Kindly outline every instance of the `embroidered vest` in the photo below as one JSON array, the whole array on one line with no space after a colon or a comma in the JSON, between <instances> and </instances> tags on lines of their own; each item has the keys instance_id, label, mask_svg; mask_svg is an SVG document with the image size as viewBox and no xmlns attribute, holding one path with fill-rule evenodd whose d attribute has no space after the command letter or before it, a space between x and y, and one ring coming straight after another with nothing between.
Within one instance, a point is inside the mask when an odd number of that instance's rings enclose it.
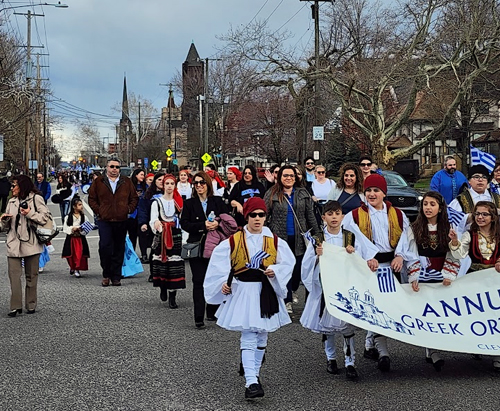
<instances>
[{"instance_id":1,"label":"embroidered vest","mask_svg":"<svg viewBox=\"0 0 500 411\"><path fill-rule=\"evenodd\" d=\"M345 248L350 245L354 247L355 245L355 237L354 233L344 229L342 229L343 239L343 247Z\"/></svg>"},{"instance_id":2,"label":"embroidered vest","mask_svg":"<svg viewBox=\"0 0 500 411\"><path fill-rule=\"evenodd\" d=\"M474 202L469 190L470 189L465 189L462 193L458 195L456 199L457 199L464 213L472 213L474 206ZM500 208L500 195L495 193L488 189L492 198L492 202L496 205L497 208Z\"/></svg>"},{"instance_id":3,"label":"embroidered vest","mask_svg":"<svg viewBox=\"0 0 500 411\"><path fill-rule=\"evenodd\" d=\"M231 249L231 265L235 276L247 270L246 264L250 262L251 257L248 252L244 231L238 231L229 238ZM262 268L267 268L268 266L276 263L278 238L274 233L272 237L263 236L263 251L270 255L262 261Z\"/></svg>"},{"instance_id":4,"label":"embroidered vest","mask_svg":"<svg viewBox=\"0 0 500 411\"><path fill-rule=\"evenodd\" d=\"M392 248L395 249L403 231L403 218L402 211L392 206L391 203L386 201L387 211L389 226L389 242ZM368 207L363 204L362 206L352 211L353 219L360 229L361 232L371 241L373 241L371 222Z\"/></svg>"},{"instance_id":5,"label":"embroidered vest","mask_svg":"<svg viewBox=\"0 0 500 411\"><path fill-rule=\"evenodd\" d=\"M497 241L494 252L489 259L486 259L481 253L479 246L479 237L478 233L474 231L470 231L471 239L469 250L469 255L473 264L480 264L490 266L494 266L496 261L500 258L500 245Z\"/></svg>"}]
</instances>

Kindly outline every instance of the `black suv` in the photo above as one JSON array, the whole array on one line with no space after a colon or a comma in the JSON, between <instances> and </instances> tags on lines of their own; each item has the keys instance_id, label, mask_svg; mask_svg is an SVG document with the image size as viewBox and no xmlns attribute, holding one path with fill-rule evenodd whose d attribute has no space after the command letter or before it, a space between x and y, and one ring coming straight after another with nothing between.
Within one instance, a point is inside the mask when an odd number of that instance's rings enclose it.
<instances>
[{"instance_id":1,"label":"black suv","mask_svg":"<svg viewBox=\"0 0 500 411\"><path fill-rule=\"evenodd\" d=\"M388 188L387 196L386 198L391 204L400 209L406 214L408 218L412 221L417 217L421 201L423 197L422 193L411 187L401 175L394 171L382 171L382 174L386 180Z\"/></svg>"}]
</instances>

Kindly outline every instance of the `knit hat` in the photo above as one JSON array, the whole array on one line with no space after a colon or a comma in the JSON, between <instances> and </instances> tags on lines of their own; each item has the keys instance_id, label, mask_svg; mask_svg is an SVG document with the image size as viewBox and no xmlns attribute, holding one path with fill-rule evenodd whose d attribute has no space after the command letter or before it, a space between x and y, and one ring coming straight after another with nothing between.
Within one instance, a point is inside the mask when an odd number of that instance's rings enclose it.
<instances>
[{"instance_id":1,"label":"knit hat","mask_svg":"<svg viewBox=\"0 0 500 411\"><path fill-rule=\"evenodd\" d=\"M242 174L240 170L236 167L229 167L228 170L229 171L233 172L235 174L237 181L240 181L242 177Z\"/></svg>"},{"instance_id":2,"label":"knit hat","mask_svg":"<svg viewBox=\"0 0 500 411\"><path fill-rule=\"evenodd\" d=\"M151 173L149 173L146 175L146 179L150 177L153 177L154 179L155 174Z\"/></svg>"},{"instance_id":3,"label":"knit hat","mask_svg":"<svg viewBox=\"0 0 500 411\"><path fill-rule=\"evenodd\" d=\"M370 174L364 181L364 191L371 187L376 187L378 188L386 194L387 194L387 183L385 179L382 175L376 174Z\"/></svg>"},{"instance_id":4,"label":"knit hat","mask_svg":"<svg viewBox=\"0 0 500 411\"><path fill-rule=\"evenodd\" d=\"M478 174L484 175L489 181L490 173L486 167L484 165L480 164L479 165L475 165L469 168L468 173L468 177L469 181L471 179L473 175Z\"/></svg>"},{"instance_id":5,"label":"knit hat","mask_svg":"<svg viewBox=\"0 0 500 411\"><path fill-rule=\"evenodd\" d=\"M247 220L248 214L256 210L262 210L267 213L267 207L265 202L262 198L258 197L252 197L245 202L243 206L243 213L245 220Z\"/></svg>"}]
</instances>

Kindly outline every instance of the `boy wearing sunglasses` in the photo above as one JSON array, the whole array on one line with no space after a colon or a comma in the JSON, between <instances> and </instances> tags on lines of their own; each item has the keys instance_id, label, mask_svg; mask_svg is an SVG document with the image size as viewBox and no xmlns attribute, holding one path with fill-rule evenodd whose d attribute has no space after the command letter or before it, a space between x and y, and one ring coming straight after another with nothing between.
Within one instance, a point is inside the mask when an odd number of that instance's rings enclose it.
<instances>
[{"instance_id":1,"label":"boy wearing sunglasses","mask_svg":"<svg viewBox=\"0 0 500 411\"><path fill-rule=\"evenodd\" d=\"M216 247L210 260L204 284L205 298L211 304L221 304L216 314L218 326L228 330L241 332L240 346L242 370L246 380L245 399L263 398L264 392L259 377L261 367L267 345L268 334L291 322L285 306L284 299L287 294L287 284L290 279L295 262L295 258L287 243L273 234L269 228L264 226L267 214L267 208L263 199L254 196L244 203L243 213L247 223L244 228Z\"/></svg>"}]
</instances>

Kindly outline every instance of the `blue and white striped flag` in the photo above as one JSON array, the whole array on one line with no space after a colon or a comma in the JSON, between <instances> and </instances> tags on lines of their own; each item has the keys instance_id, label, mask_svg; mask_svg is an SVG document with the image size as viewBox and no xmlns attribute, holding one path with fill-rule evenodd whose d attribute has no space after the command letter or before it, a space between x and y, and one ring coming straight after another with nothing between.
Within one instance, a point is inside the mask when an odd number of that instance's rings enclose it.
<instances>
[{"instance_id":1,"label":"blue and white striped flag","mask_svg":"<svg viewBox=\"0 0 500 411\"><path fill-rule=\"evenodd\" d=\"M377 269L377 274L379 290L382 293L389 293L396 292L395 278L390 267L381 267Z\"/></svg>"},{"instance_id":2,"label":"blue and white striped flag","mask_svg":"<svg viewBox=\"0 0 500 411\"><path fill-rule=\"evenodd\" d=\"M80 228L88 234L89 233L94 229L94 225L88 221L84 221L81 225Z\"/></svg>"},{"instance_id":3,"label":"blue and white striped flag","mask_svg":"<svg viewBox=\"0 0 500 411\"><path fill-rule=\"evenodd\" d=\"M441 272L434 269L428 269L430 268L424 269L422 268L419 275L419 282L438 282L443 281L443 276Z\"/></svg>"},{"instance_id":4,"label":"blue and white striped flag","mask_svg":"<svg viewBox=\"0 0 500 411\"><path fill-rule=\"evenodd\" d=\"M496 157L489 153L484 152L479 149L474 147L471 144L470 149L471 161L471 165L484 165L488 169L490 173L493 171L495 165Z\"/></svg>"},{"instance_id":5,"label":"blue and white striped flag","mask_svg":"<svg viewBox=\"0 0 500 411\"><path fill-rule=\"evenodd\" d=\"M250 259L250 263L246 263L246 267L250 269L260 269L260 267L264 259L268 258L270 255L264 251L260 250Z\"/></svg>"},{"instance_id":6,"label":"blue and white striped flag","mask_svg":"<svg viewBox=\"0 0 500 411\"><path fill-rule=\"evenodd\" d=\"M460 224L466 215L465 213L456 210L450 207L447 207L448 215L449 220L450 224L457 226L460 225Z\"/></svg>"},{"instance_id":7,"label":"blue and white striped flag","mask_svg":"<svg viewBox=\"0 0 500 411\"><path fill-rule=\"evenodd\" d=\"M308 231L302 234L303 235L305 240L311 243L312 243L313 247L316 243L316 242L312 235L311 234L311 230L308 230Z\"/></svg>"}]
</instances>

